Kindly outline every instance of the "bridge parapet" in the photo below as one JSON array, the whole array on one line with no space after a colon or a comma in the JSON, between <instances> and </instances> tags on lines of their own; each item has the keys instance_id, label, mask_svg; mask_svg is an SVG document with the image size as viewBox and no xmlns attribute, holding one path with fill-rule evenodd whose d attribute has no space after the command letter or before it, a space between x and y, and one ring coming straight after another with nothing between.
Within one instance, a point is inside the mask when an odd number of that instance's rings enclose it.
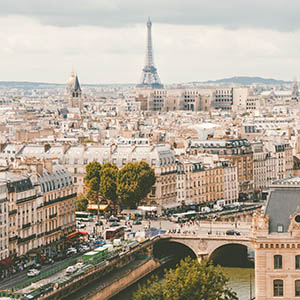
<instances>
[{"instance_id":1,"label":"bridge parapet","mask_svg":"<svg viewBox=\"0 0 300 300\"><path fill-rule=\"evenodd\" d=\"M200 235L174 234L170 233L162 236L160 240L167 240L173 242L180 243L190 248L195 254L198 258L199 261L205 258L209 258L215 250L223 246L228 245L235 244L242 245L248 248L252 247L251 246L251 237L245 236L237 236L225 235L221 236L217 235Z\"/></svg>"}]
</instances>

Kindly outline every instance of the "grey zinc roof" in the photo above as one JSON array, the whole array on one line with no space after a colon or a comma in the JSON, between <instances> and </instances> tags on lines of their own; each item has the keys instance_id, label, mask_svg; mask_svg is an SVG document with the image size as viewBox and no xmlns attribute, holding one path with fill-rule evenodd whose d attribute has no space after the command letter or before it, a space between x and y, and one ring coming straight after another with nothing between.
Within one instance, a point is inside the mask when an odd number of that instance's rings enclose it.
<instances>
[{"instance_id":1,"label":"grey zinc roof","mask_svg":"<svg viewBox=\"0 0 300 300\"><path fill-rule=\"evenodd\" d=\"M265 212L265 216L268 215L269 217L269 233L277 232L277 227L280 223L284 227L283 231L287 233L290 222L290 215L291 215L300 208L300 189L293 188L289 189L283 189L272 191L268 200Z\"/></svg>"},{"instance_id":2,"label":"grey zinc roof","mask_svg":"<svg viewBox=\"0 0 300 300\"><path fill-rule=\"evenodd\" d=\"M50 191L59 189L63 187L72 185L72 177L70 173L63 167L58 165L53 165L53 173L49 173L46 169L44 169L43 176L39 176L38 179L41 185L43 193L44 192L48 192Z\"/></svg>"}]
</instances>

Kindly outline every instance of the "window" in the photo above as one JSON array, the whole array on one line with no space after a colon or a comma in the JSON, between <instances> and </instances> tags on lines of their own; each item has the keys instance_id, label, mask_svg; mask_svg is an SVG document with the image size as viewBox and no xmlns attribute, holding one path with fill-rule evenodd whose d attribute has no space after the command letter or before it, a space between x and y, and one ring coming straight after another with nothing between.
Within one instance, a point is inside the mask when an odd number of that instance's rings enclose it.
<instances>
[{"instance_id":1,"label":"window","mask_svg":"<svg viewBox=\"0 0 300 300\"><path fill-rule=\"evenodd\" d=\"M273 291L274 297L277 296L283 296L283 280L276 279L278 280L274 280L273 283Z\"/></svg>"},{"instance_id":2,"label":"window","mask_svg":"<svg viewBox=\"0 0 300 300\"><path fill-rule=\"evenodd\" d=\"M295 280L295 296L300 296L300 280Z\"/></svg>"},{"instance_id":3,"label":"window","mask_svg":"<svg viewBox=\"0 0 300 300\"><path fill-rule=\"evenodd\" d=\"M278 233L282 233L284 228L282 224L277 224L277 231Z\"/></svg>"},{"instance_id":4,"label":"window","mask_svg":"<svg viewBox=\"0 0 300 300\"><path fill-rule=\"evenodd\" d=\"M282 269L282 256L280 255L275 255L274 258L274 269Z\"/></svg>"},{"instance_id":5,"label":"window","mask_svg":"<svg viewBox=\"0 0 300 300\"><path fill-rule=\"evenodd\" d=\"M295 258L295 267L296 269L300 269L300 255L296 255Z\"/></svg>"}]
</instances>

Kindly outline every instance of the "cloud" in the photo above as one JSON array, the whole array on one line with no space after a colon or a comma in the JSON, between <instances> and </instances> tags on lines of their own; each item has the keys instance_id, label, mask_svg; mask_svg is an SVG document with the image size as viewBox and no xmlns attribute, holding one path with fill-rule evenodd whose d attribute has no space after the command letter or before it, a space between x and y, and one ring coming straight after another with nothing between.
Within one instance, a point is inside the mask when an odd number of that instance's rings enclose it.
<instances>
[{"instance_id":1,"label":"cloud","mask_svg":"<svg viewBox=\"0 0 300 300\"><path fill-rule=\"evenodd\" d=\"M225 0L227 1L219 0L153 0L149 1L143 0L53 0L49 1L33 0L19 1L21 0L0 0L0 14L4 16L11 15L18 15L31 17L46 25L63 26L78 26L85 25L107 27L114 27L133 26L137 24L144 24L148 16L151 16L156 23L179 25L210 25L219 26L232 29L237 29L242 27L274 29L280 31L292 31L300 29L300 20L298 13L300 10L300 1L296 0Z\"/></svg>"},{"instance_id":2,"label":"cloud","mask_svg":"<svg viewBox=\"0 0 300 300\"><path fill-rule=\"evenodd\" d=\"M0 31L1 46L0 51L0 67L1 71L0 80L24 80L31 81L66 82L73 66L77 72L82 83L137 83L139 79L143 68L146 44L146 24L139 24L126 27L113 27L86 25L62 27L42 24L35 18L16 15L0 16L0 26L6 30ZM299 79L300 60L298 59L300 51L300 29L289 32L278 31L271 29L242 27L235 29L225 27L218 25L178 25L153 23L152 30L153 34L154 60L162 83L182 82L213 79L236 75L247 75L273 77L284 79L291 79L296 75ZM106 9L116 9L112 6Z\"/></svg>"}]
</instances>

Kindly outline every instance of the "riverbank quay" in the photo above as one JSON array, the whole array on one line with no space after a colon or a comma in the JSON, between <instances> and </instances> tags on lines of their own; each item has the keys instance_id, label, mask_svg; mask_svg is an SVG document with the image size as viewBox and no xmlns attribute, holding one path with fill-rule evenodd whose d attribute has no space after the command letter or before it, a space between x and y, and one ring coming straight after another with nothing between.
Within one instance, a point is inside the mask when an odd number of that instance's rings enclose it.
<instances>
[{"instance_id":1,"label":"riverbank quay","mask_svg":"<svg viewBox=\"0 0 300 300\"><path fill-rule=\"evenodd\" d=\"M77 291L80 290L84 290L86 286L101 279L106 277L109 274L114 271L118 271L130 263L134 261L142 258L151 257L152 253L153 240L147 239L140 243L137 243L133 248L129 250L124 253L119 253L110 257L104 261L92 267L80 271L80 275L75 278L71 278L65 281L53 282L51 289L36 299L51 300L57 300L66 299ZM70 298L74 299L73 297Z\"/></svg>"},{"instance_id":2,"label":"riverbank quay","mask_svg":"<svg viewBox=\"0 0 300 300\"><path fill-rule=\"evenodd\" d=\"M119 269L112 272L103 278L94 282L83 289L75 293L70 296L63 299L64 300L107 300L118 294L152 272L161 267L164 263L163 261L155 260L149 256L147 257L142 257L138 258L122 268Z\"/></svg>"}]
</instances>

